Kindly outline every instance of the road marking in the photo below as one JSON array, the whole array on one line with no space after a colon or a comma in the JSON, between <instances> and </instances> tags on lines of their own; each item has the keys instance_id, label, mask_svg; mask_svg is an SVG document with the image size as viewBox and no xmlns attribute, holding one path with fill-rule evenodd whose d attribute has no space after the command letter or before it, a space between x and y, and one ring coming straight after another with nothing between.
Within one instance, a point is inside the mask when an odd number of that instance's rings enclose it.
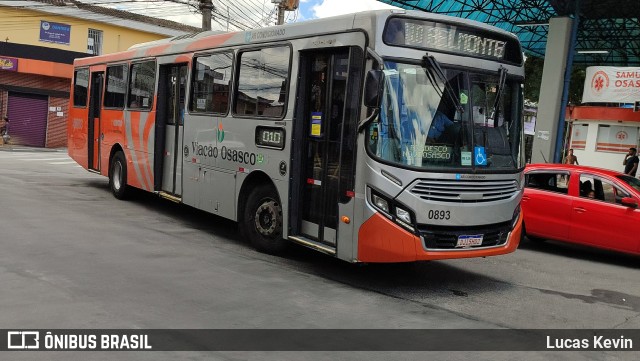
<instances>
[{"instance_id":1,"label":"road marking","mask_svg":"<svg viewBox=\"0 0 640 361\"><path fill-rule=\"evenodd\" d=\"M62 157L64 158L58 157L56 158L36 158L22 159L20 160L27 161L59 161L67 159L70 159L67 157Z\"/></svg>"},{"instance_id":2,"label":"road marking","mask_svg":"<svg viewBox=\"0 0 640 361\"><path fill-rule=\"evenodd\" d=\"M65 164L76 164L76 162L72 160L73 161L69 161L53 162L49 162L48 164L56 165Z\"/></svg>"}]
</instances>

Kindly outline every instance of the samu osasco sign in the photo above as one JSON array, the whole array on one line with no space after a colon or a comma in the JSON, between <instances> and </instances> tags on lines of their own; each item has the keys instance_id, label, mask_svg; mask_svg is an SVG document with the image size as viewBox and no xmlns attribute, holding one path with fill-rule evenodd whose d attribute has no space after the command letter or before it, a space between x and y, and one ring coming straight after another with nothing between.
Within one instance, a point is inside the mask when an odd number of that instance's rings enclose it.
<instances>
[{"instance_id":1,"label":"samu osasco sign","mask_svg":"<svg viewBox=\"0 0 640 361\"><path fill-rule=\"evenodd\" d=\"M587 68L582 102L589 103L631 103L640 100L640 67L606 67L595 66Z\"/></svg>"}]
</instances>

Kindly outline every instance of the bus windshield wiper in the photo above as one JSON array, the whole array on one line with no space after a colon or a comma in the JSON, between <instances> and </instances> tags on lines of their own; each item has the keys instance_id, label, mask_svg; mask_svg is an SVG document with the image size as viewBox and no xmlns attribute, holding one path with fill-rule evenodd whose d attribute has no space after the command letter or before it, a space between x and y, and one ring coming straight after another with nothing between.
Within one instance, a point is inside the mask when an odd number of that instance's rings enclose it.
<instances>
[{"instance_id":1,"label":"bus windshield wiper","mask_svg":"<svg viewBox=\"0 0 640 361\"><path fill-rule=\"evenodd\" d=\"M423 58L423 67L425 68L425 72L430 81L434 86L440 97L443 97L445 92L449 96L455 107L458 112L463 113L464 109L459 99L451 88L448 84L447 78L439 64L435 58L431 55L426 54ZM444 90L440 88L438 80L443 83Z\"/></svg>"},{"instance_id":2,"label":"bus windshield wiper","mask_svg":"<svg viewBox=\"0 0 640 361\"><path fill-rule=\"evenodd\" d=\"M498 114L497 114L502 96L504 90L504 86L506 81L508 70L502 66L500 66L499 73L499 78L496 91L496 95L494 103L491 114L493 118L493 126L497 128L498 122Z\"/></svg>"}]
</instances>

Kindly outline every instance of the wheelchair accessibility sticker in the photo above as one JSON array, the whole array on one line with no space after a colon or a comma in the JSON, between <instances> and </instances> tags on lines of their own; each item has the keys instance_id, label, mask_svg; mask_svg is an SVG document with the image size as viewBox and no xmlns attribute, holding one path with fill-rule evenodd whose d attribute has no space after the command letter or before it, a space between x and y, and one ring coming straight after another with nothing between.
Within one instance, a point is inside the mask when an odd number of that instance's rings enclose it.
<instances>
[{"instance_id":1,"label":"wheelchair accessibility sticker","mask_svg":"<svg viewBox=\"0 0 640 361\"><path fill-rule=\"evenodd\" d=\"M480 146L476 146L474 152L475 165L482 166L486 166L487 164L487 159L486 155L485 148Z\"/></svg>"}]
</instances>

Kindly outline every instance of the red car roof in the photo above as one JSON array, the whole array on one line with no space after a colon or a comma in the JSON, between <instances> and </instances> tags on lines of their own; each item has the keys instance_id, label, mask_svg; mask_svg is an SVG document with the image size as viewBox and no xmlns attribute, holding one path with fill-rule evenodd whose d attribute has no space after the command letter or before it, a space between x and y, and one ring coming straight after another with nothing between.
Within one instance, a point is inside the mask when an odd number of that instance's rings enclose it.
<instances>
[{"instance_id":1,"label":"red car roof","mask_svg":"<svg viewBox=\"0 0 640 361\"><path fill-rule=\"evenodd\" d=\"M561 164L549 163L539 163L535 164L526 164L525 172L536 170L562 170L582 172L586 172L614 177L624 175L622 172L612 171L612 170L594 167L578 165Z\"/></svg>"}]
</instances>

